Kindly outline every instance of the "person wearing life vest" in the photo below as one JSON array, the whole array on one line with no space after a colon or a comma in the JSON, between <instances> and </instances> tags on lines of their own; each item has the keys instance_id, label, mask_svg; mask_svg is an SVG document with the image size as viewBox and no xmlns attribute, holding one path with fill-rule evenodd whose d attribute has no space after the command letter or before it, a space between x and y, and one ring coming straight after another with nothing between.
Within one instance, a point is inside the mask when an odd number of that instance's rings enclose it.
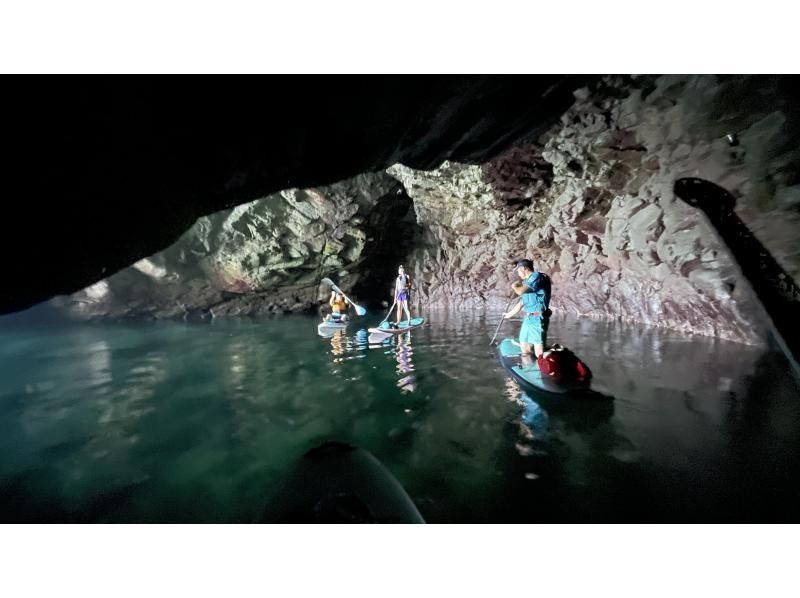
<instances>
[{"instance_id":1,"label":"person wearing life vest","mask_svg":"<svg viewBox=\"0 0 800 598\"><path fill-rule=\"evenodd\" d=\"M514 268L521 281L515 282L512 287L521 298L512 309L502 316L507 319L511 318L523 310L523 323L520 331L519 342L523 359L530 359L532 354L538 359L544 352L550 315L549 305L551 293L551 286L549 277L540 272L534 271L533 262L528 259L519 259L514 264Z\"/></svg>"},{"instance_id":2,"label":"person wearing life vest","mask_svg":"<svg viewBox=\"0 0 800 598\"><path fill-rule=\"evenodd\" d=\"M332 312L326 319L327 321L344 322L348 321L347 311L349 304L348 300L341 294L332 290L329 302Z\"/></svg>"}]
</instances>

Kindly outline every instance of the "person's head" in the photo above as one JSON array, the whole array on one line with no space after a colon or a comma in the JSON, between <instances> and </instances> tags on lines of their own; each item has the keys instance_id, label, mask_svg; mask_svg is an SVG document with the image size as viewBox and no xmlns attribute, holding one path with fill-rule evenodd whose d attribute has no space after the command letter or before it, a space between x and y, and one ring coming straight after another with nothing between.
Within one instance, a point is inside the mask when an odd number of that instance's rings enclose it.
<instances>
[{"instance_id":1,"label":"person's head","mask_svg":"<svg viewBox=\"0 0 800 598\"><path fill-rule=\"evenodd\" d=\"M533 273L533 262L528 259L517 259L513 265L515 270L517 274L521 279L525 279Z\"/></svg>"},{"instance_id":2,"label":"person's head","mask_svg":"<svg viewBox=\"0 0 800 598\"><path fill-rule=\"evenodd\" d=\"M402 275L405 273L403 265L400 265L398 268L398 274Z\"/></svg>"}]
</instances>

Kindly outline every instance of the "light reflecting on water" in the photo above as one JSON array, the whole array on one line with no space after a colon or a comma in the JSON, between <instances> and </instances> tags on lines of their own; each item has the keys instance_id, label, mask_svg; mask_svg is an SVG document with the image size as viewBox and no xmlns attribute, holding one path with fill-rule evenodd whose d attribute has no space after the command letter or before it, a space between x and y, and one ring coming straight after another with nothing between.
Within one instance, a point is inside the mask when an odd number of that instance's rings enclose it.
<instances>
[{"instance_id":1,"label":"light reflecting on water","mask_svg":"<svg viewBox=\"0 0 800 598\"><path fill-rule=\"evenodd\" d=\"M399 478L428 521L719 520L786 519L797 515L800 456L800 400L783 358L771 352L613 322L555 318L551 326L552 341L572 347L593 369L596 387L615 401L590 403L527 394L503 371L489 342L498 320L480 314L431 312L427 325L369 346L367 330L380 316L361 318L325 339L317 335L315 318L298 316L266 320L233 320L194 325L182 323L24 328L0 325L0 510L6 520L65 521L247 521L257 517L265 498L302 452L328 439L348 441L372 452ZM506 324L499 337L515 334L517 324Z\"/></svg>"}]
</instances>

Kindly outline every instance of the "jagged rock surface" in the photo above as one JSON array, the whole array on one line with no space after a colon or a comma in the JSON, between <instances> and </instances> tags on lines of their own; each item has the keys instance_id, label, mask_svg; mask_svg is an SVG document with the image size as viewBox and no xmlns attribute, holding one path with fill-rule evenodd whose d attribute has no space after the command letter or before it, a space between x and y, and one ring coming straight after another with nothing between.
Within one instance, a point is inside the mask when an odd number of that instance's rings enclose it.
<instances>
[{"instance_id":1,"label":"jagged rock surface","mask_svg":"<svg viewBox=\"0 0 800 598\"><path fill-rule=\"evenodd\" d=\"M88 317L150 316L159 318L257 314L304 310L316 305L320 296L319 280L324 276L331 276L347 291L366 273L361 267L372 246L383 243L385 218L407 213L411 202L394 179L383 173L361 175L345 181L316 189L291 189L209 216L203 217L172 246L72 296L66 303L73 315Z\"/></svg>"},{"instance_id":2,"label":"jagged rock surface","mask_svg":"<svg viewBox=\"0 0 800 598\"><path fill-rule=\"evenodd\" d=\"M672 197L674 180L687 176L704 177L732 191L739 199L739 214L795 278L800 274L796 164L799 150L790 142L795 124L780 102L763 100L774 81L767 79L665 76L605 80L600 86L575 91L575 103L545 135L514 146L484 164L469 165L447 160L434 170L417 170L397 163L384 174L363 175L330 186L304 190L291 189L199 220L175 245L73 296L70 310L85 316L145 315L171 317L258 313L306 309L320 301L319 278L330 275L362 297L384 295L396 264L403 260L415 281L413 301L420 306L501 309L509 299L509 259L526 255L554 279L553 308L592 317L612 317L750 343L763 339L766 321L756 298L729 255L698 212Z\"/></svg>"},{"instance_id":3,"label":"jagged rock surface","mask_svg":"<svg viewBox=\"0 0 800 598\"><path fill-rule=\"evenodd\" d=\"M413 200L418 220L424 231L410 261L417 284L416 301L421 305L500 309L508 299L508 260L527 255L554 278L554 308L597 317L615 317L743 342L760 342L766 327L763 311L726 250L699 213L673 198L672 185L679 176L697 176L710 179L740 196L740 214L796 278L800 270L800 241L796 235L798 221L791 165L797 161L797 149L786 142L785 117L771 102L760 108L736 103L765 91L750 88L746 78L664 77L636 81L608 80L602 89L576 91L576 103L538 143L520 144L480 167L449 162L432 171L420 171L397 165L387 170L402 183ZM725 136L734 133L734 146Z\"/></svg>"},{"instance_id":4,"label":"jagged rock surface","mask_svg":"<svg viewBox=\"0 0 800 598\"><path fill-rule=\"evenodd\" d=\"M401 162L417 168L432 168L447 158L468 162L485 161L533 130L547 130L571 103L571 91L592 77L553 75L522 77L464 76L365 76L288 76L211 78L197 77L76 77L20 78L3 95L3 139L9 150L1 163L4 197L0 257L0 269L11 283L0 286L0 314L20 310L59 294L72 294L174 244L198 218L290 188L320 187Z\"/></svg>"}]
</instances>

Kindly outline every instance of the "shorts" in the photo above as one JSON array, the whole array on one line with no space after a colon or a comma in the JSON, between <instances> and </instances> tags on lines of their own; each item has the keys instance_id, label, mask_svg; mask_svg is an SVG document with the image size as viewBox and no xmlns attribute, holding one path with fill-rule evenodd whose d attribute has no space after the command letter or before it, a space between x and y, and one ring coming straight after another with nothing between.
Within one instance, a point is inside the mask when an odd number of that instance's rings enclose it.
<instances>
[{"instance_id":1,"label":"shorts","mask_svg":"<svg viewBox=\"0 0 800 598\"><path fill-rule=\"evenodd\" d=\"M537 316L526 316L523 320L518 342L522 343L546 345L547 332L549 321L549 317Z\"/></svg>"},{"instance_id":2,"label":"shorts","mask_svg":"<svg viewBox=\"0 0 800 598\"><path fill-rule=\"evenodd\" d=\"M407 301L409 297L408 291L404 289L399 292L397 296L397 301L399 302L403 301Z\"/></svg>"}]
</instances>

